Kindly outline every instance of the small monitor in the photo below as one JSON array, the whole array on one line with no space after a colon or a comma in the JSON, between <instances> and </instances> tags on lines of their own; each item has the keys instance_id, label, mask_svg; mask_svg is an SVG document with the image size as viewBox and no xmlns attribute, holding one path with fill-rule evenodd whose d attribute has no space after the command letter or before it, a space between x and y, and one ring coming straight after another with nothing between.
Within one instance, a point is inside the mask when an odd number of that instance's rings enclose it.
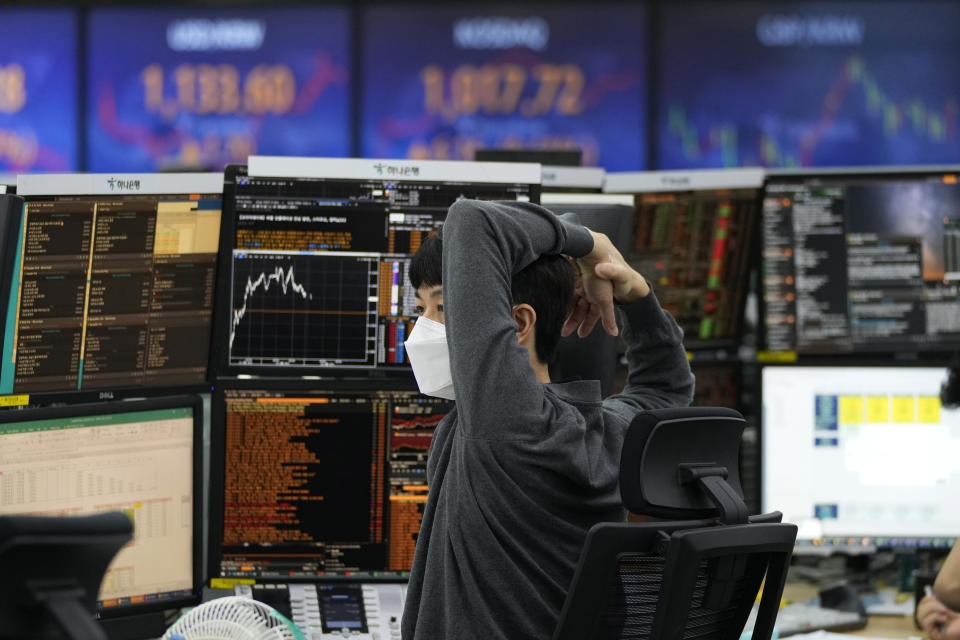
<instances>
[{"instance_id":1,"label":"small monitor","mask_svg":"<svg viewBox=\"0 0 960 640\"><path fill-rule=\"evenodd\" d=\"M762 511L782 511L785 520L799 524L798 546L856 549L882 547L949 548L960 531L960 410L943 409L938 392L947 372L942 368L891 366L868 367L768 366L762 369Z\"/></svg>"},{"instance_id":2,"label":"small monitor","mask_svg":"<svg viewBox=\"0 0 960 640\"><path fill-rule=\"evenodd\" d=\"M282 386L254 381L234 383L214 396L210 486L210 578L287 581L326 579L403 579L408 575L427 497L426 461L434 430L454 404L438 398L425 397L412 390L318 391L316 383L287 382Z\"/></svg>"},{"instance_id":3,"label":"small monitor","mask_svg":"<svg viewBox=\"0 0 960 640\"><path fill-rule=\"evenodd\" d=\"M201 585L201 460L202 402L196 395L158 399L0 412L0 515L79 515L123 511L133 523L133 540L121 549L105 573L97 598L100 615L105 619L197 604Z\"/></svg>"},{"instance_id":4,"label":"small monitor","mask_svg":"<svg viewBox=\"0 0 960 640\"><path fill-rule=\"evenodd\" d=\"M18 191L25 201L6 249L16 256L11 269L4 272L9 290L0 379L0 394L57 394L93 391L95 396L110 397L116 391L133 388L142 396L143 388L162 389L202 386L207 379L210 333L218 250L222 173L199 174L59 174L18 176Z\"/></svg>"},{"instance_id":5,"label":"small monitor","mask_svg":"<svg viewBox=\"0 0 960 640\"><path fill-rule=\"evenodd\" d=\"M762 305L763 338L767 350L815 354L849 353L881 356L908 351L935 357L960 347L960 166L952 169L846 170L774 174L767 177L763 200L763 252Z\"/></svg>"},{"instance_id":6,"label":"small monitor","mask_svg":"<svg viewBox=\"0 0 960 640\"><path fill-rule=\"evenodd\" d=\"M253 157L248 167L232 165L227 168L221 253L217 352L218 372L228 374L370 376L375 370L410 374L403 344L416 316L415 292L409 284L410 260L425 238L440 229L449 208L459 198L539 202L540 164L525 164L348 159Z\"/></svg>"},{"instance_id":7,"label":"small monitor","mask_svg":"<svg viewBox=\"0 0 960 640\"><path fill-rule=\"evenodd\" d=\"M759 169L619 173L607 173L604 192L635 194L635 215L631 240L625 257L650 283L664 308L674 315L685 334L684 343L689 349L708 348L734 348L739 344L748 289L763 172Z\"/></svg>"}]
</instances>

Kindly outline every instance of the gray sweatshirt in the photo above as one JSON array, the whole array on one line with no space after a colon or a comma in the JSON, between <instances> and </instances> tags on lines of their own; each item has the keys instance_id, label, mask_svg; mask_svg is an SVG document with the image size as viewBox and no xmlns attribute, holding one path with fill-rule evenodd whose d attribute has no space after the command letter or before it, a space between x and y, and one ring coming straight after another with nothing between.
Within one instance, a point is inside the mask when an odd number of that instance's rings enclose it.
<instances>
[{"instance_id":1,"label":"gray sweatshirt","mask_svg":"<svg viewBox=\"0 0 960 640\"><path fill-rule=\"evenodd\" d=\"M443 231L443 299L456 407L437 427L428 458L427 475L429 494L420 530L402 620L404 640L478 638L549 638L552 634L588 529L597 522L625 520L618 484L620 454L624 432L639 409L689 405L695 385L682 344L682 331L652 295L620 308L629 365L628 383L621 393L602 400L598 380L545 385L536 379L527 351L518 344L512 316L511 276L544 254L587 255L594 247L587 229L533 204L460 200L451 207Z\"/></svg>"}]
</instances>

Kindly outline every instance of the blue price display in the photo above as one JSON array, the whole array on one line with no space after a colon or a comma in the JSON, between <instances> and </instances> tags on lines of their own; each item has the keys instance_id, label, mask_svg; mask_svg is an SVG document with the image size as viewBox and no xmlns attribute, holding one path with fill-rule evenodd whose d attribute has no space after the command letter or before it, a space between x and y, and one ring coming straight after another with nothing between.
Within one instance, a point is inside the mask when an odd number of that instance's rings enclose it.
<instances>
[{"instance_id":1,"label":"blue price display","mask_svg":"<svg viewBox=\"0 0 960 640\"><path fill-rule=\"evenodd\" d=\"M759 165L776 167L939 163L960 161L957 121L960 96L960 7L954 3L901 2L897 3L724 3L664 5L660 55L662 84L658 108L658 163L661 168L717 167Z\"/></svg>"},{"instance_id":2,"label":"blue price display","mask_svg":"<svg viewBox=\"0 0 960 640\"><path fill-rule=\"evenodd\" d=\"M15 10L1 9L0 14L0 130L0 171L12 173L35 171L69 171L77 168L78 143L77 138L77 116L76 20L74 12L66 10Z\"/></svg>"},{"instance_id":3,"label":"blue price display","mask_svg":"<svg viewBox=\"0 0 960 640\"><path fill-rule=\"evenodd\" d=\"M429 159L471 159L476 148L581 148L584 164L603 166L610 170L642 169L645 156L645 62L646 16L642 7L593 5L577 7L495 8L375 7L366 12L364 61L363 153L370 157Z\"/></svg>"},{"instance_id":4,"label":"blue price display","mask_svg":"<svg viewBox=\"0 0 960 640\"><path fill-rule=\"evenodd\" d=\"M241 9L108 9L91 11L89 36L88 139L88 169L95 171L147 171L173 167L219 169L229 162L244 162L250 154L349 156L349 22L346 10L332 7L302 8Z\"/></svg>"}]
</instances>

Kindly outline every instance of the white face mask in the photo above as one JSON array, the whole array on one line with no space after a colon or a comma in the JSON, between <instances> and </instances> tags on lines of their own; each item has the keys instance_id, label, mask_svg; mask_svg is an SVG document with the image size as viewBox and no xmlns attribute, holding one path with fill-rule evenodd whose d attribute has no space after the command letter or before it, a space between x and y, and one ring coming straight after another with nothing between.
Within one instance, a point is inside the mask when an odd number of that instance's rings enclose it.
<instances>
[{"instance_id":1,"label":"white face mask","mask_svg":"<svg viewBox=\"0 0 960 640\"><path fill-rule=\"evenodd\" d=\"M420 317L404 343L404 347L410 361L420 392L427 395L451 400L455 400L451 369L444 325L424 317Z\"/></svg>"}]
</instances>

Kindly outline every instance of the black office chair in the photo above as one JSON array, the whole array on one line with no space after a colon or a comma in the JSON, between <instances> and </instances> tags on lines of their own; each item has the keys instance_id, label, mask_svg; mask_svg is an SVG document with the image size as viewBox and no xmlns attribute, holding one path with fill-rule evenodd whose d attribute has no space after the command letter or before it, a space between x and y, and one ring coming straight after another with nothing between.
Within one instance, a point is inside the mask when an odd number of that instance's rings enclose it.
<instances>
[{"instance_id":1,"label":"black office chair","mask_svg":"<svg viewBox=\"0 0 960 640\"><path fill-rule=\"evenodd\" d=\"M651 410L638 415L627 431L621 457L621 495L625 506L632 512L672 520L652 522L600 523L590 529L563 608L553 640L648 638L656 640L709 639L737 640L741 633L763 580L765 584L752 639L767 640L771 635L797 533L796 525L780 523L780 512L749 517L740 486L738 460L740 437L746 422L738 412L721 407Z\"/></svg>"},{"instance_id":2,"label":"black office chair","mask_svg":"<svg viewBox=\"0 0 960 640\"><path fill-rule=\"evenodd\" d=\"M19 515L0 516L0 638L41 640L68 638L78 640L106 640L107 636L95 620L98 590L108 566L118 552L132 537L133 523L122 511L101 514L70 517L25 516Z\"/></svg>"}]
</instances>

